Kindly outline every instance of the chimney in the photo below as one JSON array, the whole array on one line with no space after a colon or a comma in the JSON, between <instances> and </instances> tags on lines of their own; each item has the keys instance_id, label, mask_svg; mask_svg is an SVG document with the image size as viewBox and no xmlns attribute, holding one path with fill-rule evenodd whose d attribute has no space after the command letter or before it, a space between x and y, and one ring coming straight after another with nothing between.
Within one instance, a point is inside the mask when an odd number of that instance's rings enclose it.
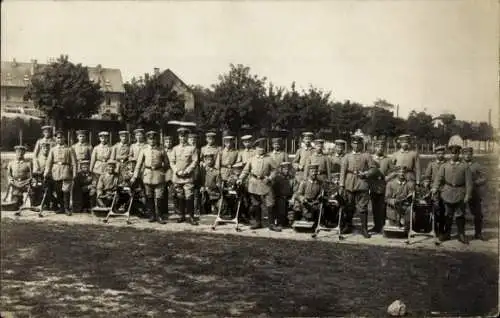
<instances>
[{"instance_id":1,"label":"chimney","mask_svg":"<svg viewBox=\"0 0 500 318\"><path fill-rule=\"evenodd\" d=\"M154 75L157 76L160 74L160 69L158 68L154 68Z\"/></svg>"},{"instance_id":2,"label":"chimney","mask_svg":"<svg viewBox=\"0 0 500 318\"><path fill-rule=\"evenodd\" d=\"M12 66L14 67L18 66L17 65L16 59L14 58L13 57Z\"/></svg>"},{"instance_id":3,"label":"chimney","mask_svg":"<svg viewBox=\"0 0 500 318\"><path fill-rule=\"evenodd\" d=\"M35 74L36 71L38 66L37 61L36 59L32 59L31 62L31 75Z\"/></svg>"}]
</instances>

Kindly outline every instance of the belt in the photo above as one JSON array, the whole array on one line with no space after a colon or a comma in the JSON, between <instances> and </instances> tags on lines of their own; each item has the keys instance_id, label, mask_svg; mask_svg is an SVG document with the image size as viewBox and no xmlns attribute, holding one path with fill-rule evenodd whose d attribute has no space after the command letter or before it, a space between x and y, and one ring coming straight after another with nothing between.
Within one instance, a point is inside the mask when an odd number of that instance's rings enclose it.
<instances>
[{"instance_id":1,"label":"belt","mask_svg":"<svg viewBox=\"0 0 500 318\"><path fill-rule=\"evenodd\" d=\"M15 182L16 181L22 181L30 179L28 178L13 178Z\"/></svg>"},{"instance_id":2,"label":"belt","mask_svg":"<svg viewBox=\"0 0 500 318\"><path fill-rule=\"evenodd\" d=\"M145 166L144 169L153 170L160 170L161 168L162 167L157 167Z\"/></svg>"},{"instance_id":3,"label":"belt","mask_svg":"<svg viewBox=\"0 0 500 318\"><path fill-rule=\"evenodd\" d=\"M123 159L119 159L117 160L121 163L123 163L129 160L126 158Z\"/></svg>"},{"instance_id":4,"label":"belt","mask_svg":"<svg viewBox=\"0 0 500 318\"><path fill-rule=\"evenodd\" d=\"M263 176L258 176L252 173L251 176L253 176L253 177L258 179L261 180L265 179L267 177Z\"/></svg>"},{"instance_id":5,"label":"belt","mask_svg":"<svg viewBox=\"0 0 500 318\"><path fill-rule=\"evenodd\" d=\"M460 188L458 187L463 187L466 185L464 184L454 184L446 182L445 183L445 184L451 187Z\"/></svg>"},{"instance_id":6,"label":"belt","mask_svg":"<svg viewBox=\"0 0 500 318\"><path fill-rule=\"evenodd\" d=\"M347 173L356 174L356 175L360 173L361 173L361 171L355 170L347 170Z\"/></svg>"},{"instance_id":7,"label":"belt","mask_svg":"<svg viewBox=\"0 0 500 318\"><path fill-rule=\"evenodd\" d=\"M221 168L229 168L227 169L233 168L229 165L221 165Z\"/></svg>"},{"instance_id":8,"label":"belt","mask_svg":"<svg viewBox=\"0 0 500 318\"><path fill-rule=\"evenodd\" d=\"M69 165L69 163L63 162L56 162L53 164L62 165Z\"/></svg>"}]
</instances>

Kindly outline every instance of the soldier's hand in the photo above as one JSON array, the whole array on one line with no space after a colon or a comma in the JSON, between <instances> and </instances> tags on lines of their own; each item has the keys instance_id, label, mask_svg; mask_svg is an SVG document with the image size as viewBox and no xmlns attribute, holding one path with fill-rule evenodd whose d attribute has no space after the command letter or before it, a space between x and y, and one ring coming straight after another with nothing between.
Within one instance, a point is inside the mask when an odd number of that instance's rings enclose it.
<instances>
[{"instance_id":1,"label":"soldier's hand","mask_svg":"<svg viewBox=\"0 0 500 318\"><path fill-rule=\"evenodd\" d=\"M14 179L10 177L8 179L8 183L11 184L13 183Z\"/></svg>"},{"instance_id":2,"label":"soldier's hand","mask_svg":"<svg viewBox=\"0 0 500 318\"><path fill-rule=\"evenodd\" d=\"M241 185L243 183L242 180L238 179L236 182L237 185Z\"/></svg>"},{"instance_id":3,"label":"soldier's hand","mask_svg":"<svg viewBox=\"0 0 500 318\"><path fill-rule=\"evenodd\" d=\"M132 177L130 180L131 184L135 183L135 182L137 178L136 177Z\"/></svg>"},{"instance_id":4,"label":"soldier's hand","mask_svg":"<svg viewBox=\"0 0 500 318\"><path fill-rule=\"evenodd\" d=\"M338 190L339 195L343 196L345 192L345 190L344 186L340 186Z\"/></svg>"},{"instance_id":5,"label":"soldier's hand","mask_svg":"<svg viewBox=\"0 0 500 318\"><path fill-rule=\"evenodd\" d=\"M464 201L465 205L466 204L470 201L470 198L467 196L465 196Z\"/></svg>"}]
</instances>

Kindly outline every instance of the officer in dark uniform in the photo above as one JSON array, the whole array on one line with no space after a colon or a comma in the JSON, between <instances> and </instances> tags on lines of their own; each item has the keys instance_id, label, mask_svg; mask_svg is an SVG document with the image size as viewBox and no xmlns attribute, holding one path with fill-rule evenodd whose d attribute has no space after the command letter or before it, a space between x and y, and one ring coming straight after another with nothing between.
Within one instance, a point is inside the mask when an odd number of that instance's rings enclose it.
<instances>
[{"instance_id":1,"label":"officer in dark uniform","mask_svg":"<svg viewBox=\"0 0 500 318\"><path fill-rule=\"evenodd\" d=\"M390 158L385 155L385 147L386 145L385 140L377 140L375 143L375 153L373 156L373 162L376 164L378 172L377 174L370 183L370 195L372 206L372 210L374 222L374 227L369 230L369 232L378 233L382 231L385 221L386 207L384 198L386 187L386 178L392 168L392 162Z\"/></svg>"},{"instance_id":2,"label":"officer in dark uniform","mask_svg":"<svg viewBox=\"0 0 500 318\"><path fill-rule=\"evenodd\" d=\"M465 244L469 244L465 232L465 207L471 200L473 192L473 183L472 174L468 164L460 159L461 146L452 144L449 148L452 154L452 158L441 166L435 179L432 191L436 195L441 187L440 196L444 203L446 221L444 233L440 235L439 240L444 241L449 240L451 236L451 229L454 217L456 221L458 230L458 240Z\"/></svg>"},{"instance_id":3,"label":"officer in dark uniform","mask_svg":"<svg viewBox=\"0 0 500 318\"><path fill-rule=\"evenodd\" d=\"M471 198L468 204L470 211L474 215L475 236L474 234L475 239L485 240L482 234L483 221L482 204L482 188L486 183L487 179L482 167L478 162L474 160L473 155L473 147L465 147L463 150L463 160L467 163L469 168L471 172L473 184L473 189Z\"/></svg>"}]
</instances>

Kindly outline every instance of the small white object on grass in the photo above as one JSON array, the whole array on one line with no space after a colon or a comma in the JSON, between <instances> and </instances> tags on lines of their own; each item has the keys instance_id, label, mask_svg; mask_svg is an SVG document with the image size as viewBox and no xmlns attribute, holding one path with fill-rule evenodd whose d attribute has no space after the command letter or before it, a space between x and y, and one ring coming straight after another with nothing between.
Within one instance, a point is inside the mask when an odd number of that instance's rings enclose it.
<instances>
[{"instance_id":1,"label":"small white object on grass","mask_svg":"<svg viewBox=\"0 0 500 318\"><path fill-rule=\"evenodd\" d=\"M395 317L401 317L406 315L406 306L401 300L397 300L392 303L389 306L387 310L388 314Z\"/></svg>"}]
</instances>

